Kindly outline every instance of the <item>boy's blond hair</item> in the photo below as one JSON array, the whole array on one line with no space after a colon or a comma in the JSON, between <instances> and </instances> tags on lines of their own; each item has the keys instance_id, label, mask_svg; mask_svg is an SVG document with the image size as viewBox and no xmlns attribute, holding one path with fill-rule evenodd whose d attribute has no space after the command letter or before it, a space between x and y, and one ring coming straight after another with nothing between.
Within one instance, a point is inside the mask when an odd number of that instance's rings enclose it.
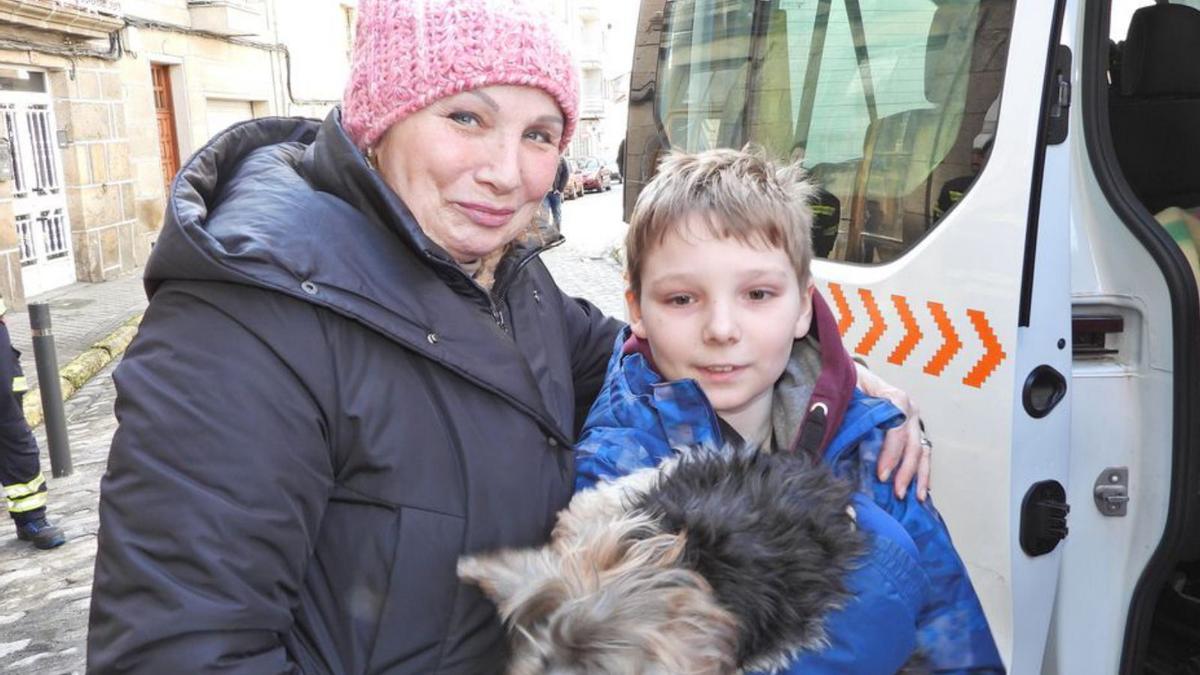
<instances>
[{"instance_id":1,"label":"boy's blond hair","mask_svg":"<svg viewBox=\"0 0 1200 675\"><path fill-rule=\"evenodd\" d=\"M748 146L742 150L718 149L695 153L672 152L661 161L657 175L643 189L635 205L626 239L626 265L629 285L635 296L640 296L642 267L649 251L670 233L680 231L689 215L699 215L709 234L719 239L732 238L744 244L759 247L778 247L789 255L802 288L808 284L812 254L811 234L812 214L809 203L815 191L799 164L784 165L771 161L760 148Z\"/></svg>"}]
</instances>

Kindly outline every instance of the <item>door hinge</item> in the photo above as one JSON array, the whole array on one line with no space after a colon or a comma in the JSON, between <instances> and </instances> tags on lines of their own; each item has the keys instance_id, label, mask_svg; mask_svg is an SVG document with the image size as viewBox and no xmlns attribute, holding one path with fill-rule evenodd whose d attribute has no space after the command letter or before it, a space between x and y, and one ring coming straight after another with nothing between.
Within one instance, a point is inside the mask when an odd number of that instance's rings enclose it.
<instances>
[{"instance_id":1,"label":"door hinge","mask_svg":"<svg viewBox=\"0 0 1200 675\"><path fill-rule=\"evenodd\" d=\"M1110 467L1103 470L1095 481L1093 493L1096 506L1102 515L1112 517L1126 516L1129 499L1128 492L1128 467Z\"/></svg>"}]
</instances>

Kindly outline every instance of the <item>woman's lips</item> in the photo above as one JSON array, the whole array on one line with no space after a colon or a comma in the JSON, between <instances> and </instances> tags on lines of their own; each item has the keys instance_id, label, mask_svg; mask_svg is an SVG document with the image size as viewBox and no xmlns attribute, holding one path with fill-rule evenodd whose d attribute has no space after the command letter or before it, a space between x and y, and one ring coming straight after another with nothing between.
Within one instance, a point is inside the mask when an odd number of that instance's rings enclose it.
<instances>
[{"instance_id":1,"label":"woman's lips","mask_svg":"<svg viewBox=\"0 0 1200 675\"><path fill-rule=\"evenodd\" d=\"M481 226L491 228L498 228L507 225L511 220L516 210L511 209L498 208L476 203L456 202L455 205L474 223Z\"/></svg>"}]
</instances>

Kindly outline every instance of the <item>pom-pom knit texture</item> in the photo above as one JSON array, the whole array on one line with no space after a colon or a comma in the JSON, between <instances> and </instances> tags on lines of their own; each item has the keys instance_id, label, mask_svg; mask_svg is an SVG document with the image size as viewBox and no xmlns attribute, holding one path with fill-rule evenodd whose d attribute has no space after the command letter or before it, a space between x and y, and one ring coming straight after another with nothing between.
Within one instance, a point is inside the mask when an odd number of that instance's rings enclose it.
<instances>
[{"instance_id":1,"label":"pom-pom knit texture","mask_svg":"<svg viewBox=\"0 0 1200 675\"><path fill-rule=\"evenodd\" d=\"M565 121L559 148L565 150L578 120L579 80L573 61L560 33L541 14L521 0L363 0L359 3L356 37L350 79L343 97L343 126L360 150L372 147L392 124L446 96L493 85L526 85L544 90L557 101Z\"/></svg>"}]
</instances>

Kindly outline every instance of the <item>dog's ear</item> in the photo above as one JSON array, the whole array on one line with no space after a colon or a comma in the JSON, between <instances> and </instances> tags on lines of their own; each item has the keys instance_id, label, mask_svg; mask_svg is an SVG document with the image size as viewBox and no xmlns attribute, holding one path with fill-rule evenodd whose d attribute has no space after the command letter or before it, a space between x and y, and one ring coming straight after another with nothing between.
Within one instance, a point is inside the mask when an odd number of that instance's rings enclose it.
<instances>
[{"instance_id":1,"label":"dog's ear","mask_svg":"<svg viewBox=\"0 0 1200 675\"><path fill-rule=\"evenodd\" d=\"M547 548L537 550L505 551L493 554L461 558L458 565L458 576L465 582L477 585L497 605L501 618L514 625L529 626L548 616L564 599L566 591L561 581L561 559Z\"/></svg>"}]
</instances>

